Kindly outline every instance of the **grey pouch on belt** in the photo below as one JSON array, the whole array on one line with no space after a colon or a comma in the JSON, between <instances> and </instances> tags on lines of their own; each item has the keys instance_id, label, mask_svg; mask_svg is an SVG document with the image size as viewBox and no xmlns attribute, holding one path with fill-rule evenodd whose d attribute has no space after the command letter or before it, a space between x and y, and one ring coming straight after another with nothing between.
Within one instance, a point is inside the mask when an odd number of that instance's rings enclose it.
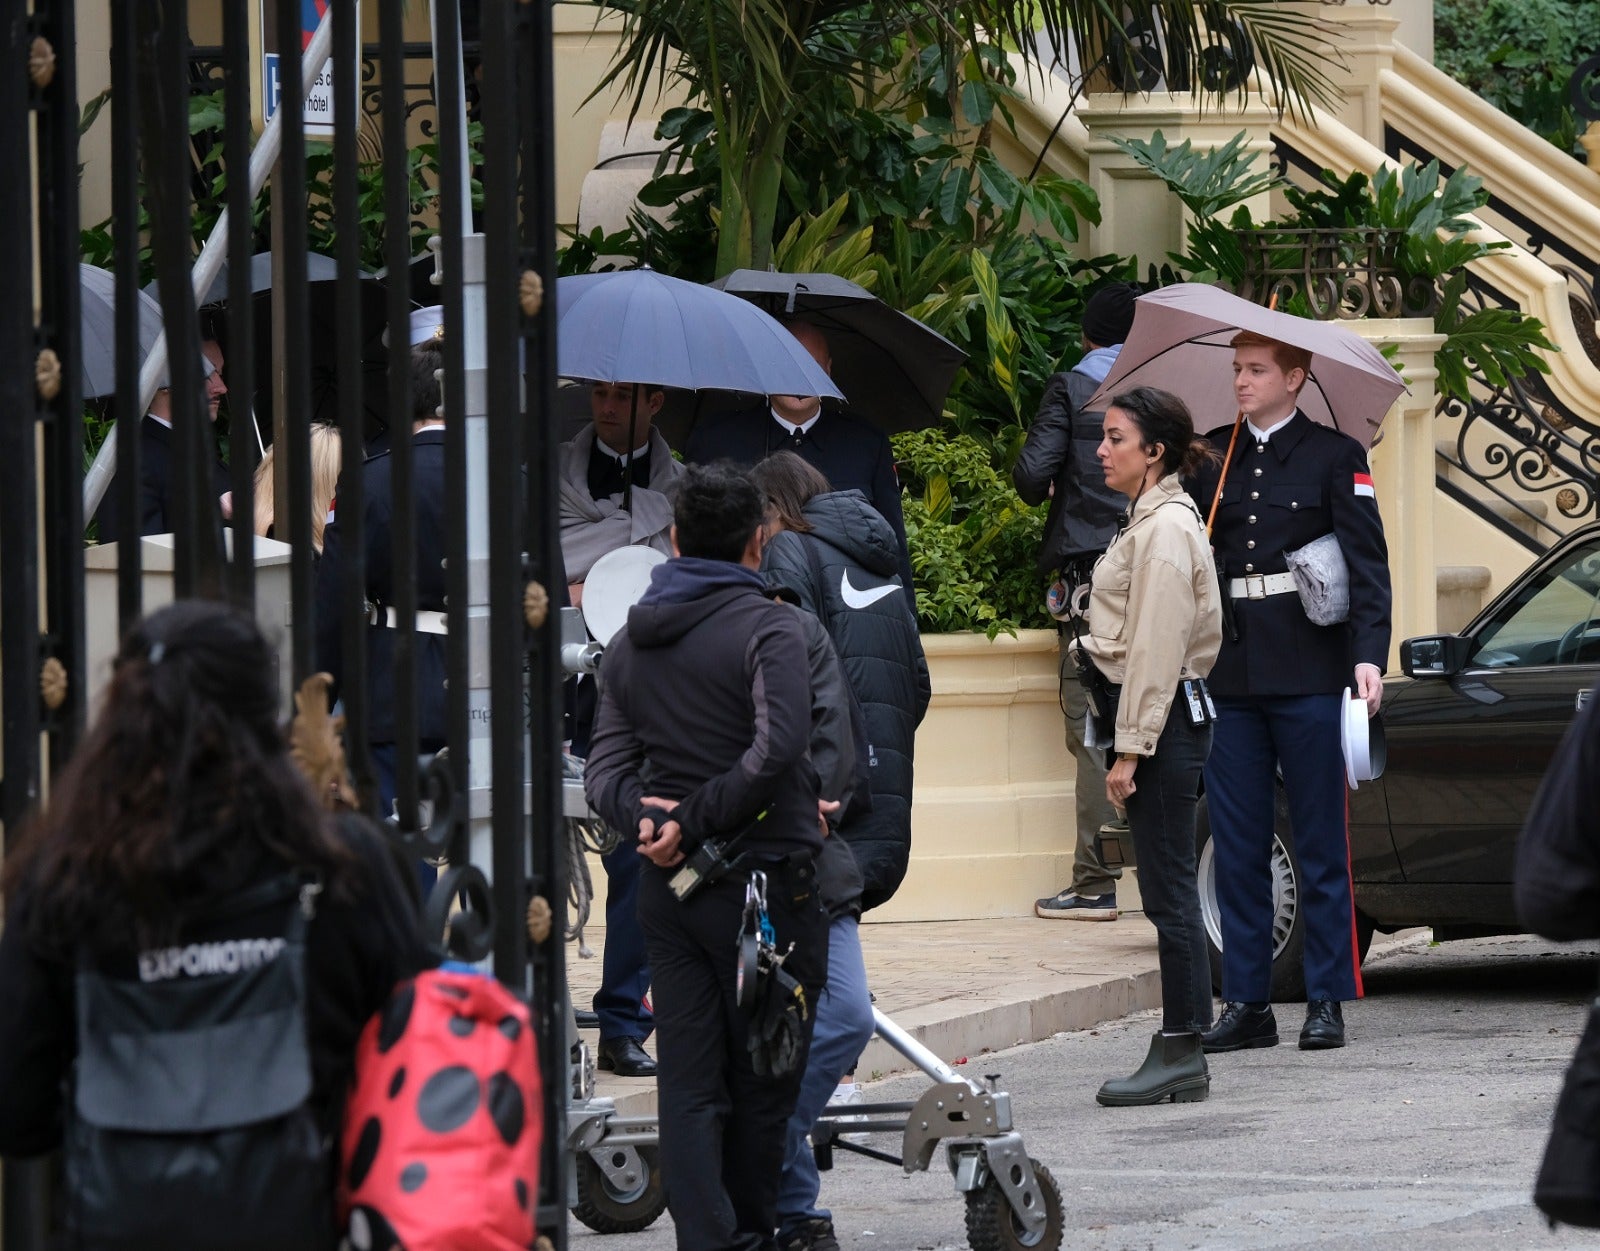
<instances>
[{"instance_id":1,"label":"grey pouch on belt","mask_svg":"<svg viewBox=\"0 0 1600 1251\"><path fill-rule=\"evenodd\" d=\"M1284 558L1307 616L1315 625L1327 626L1345 622L1349 617L1349 576L1347 563L1335 535L1330 533L1314 540L1296 551L1284 553Z\"/></svg>"}]
</instances>

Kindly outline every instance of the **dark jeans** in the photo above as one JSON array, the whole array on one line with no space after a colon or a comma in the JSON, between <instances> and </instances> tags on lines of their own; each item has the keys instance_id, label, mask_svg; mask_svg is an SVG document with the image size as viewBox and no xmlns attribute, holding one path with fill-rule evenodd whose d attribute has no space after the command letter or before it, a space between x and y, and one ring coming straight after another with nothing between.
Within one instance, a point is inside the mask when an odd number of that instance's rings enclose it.
<instances>
[{"instance_id":1,"label":"dark jeans","mask_svg":"<svg viewBox=\"0 0 1600 1251\"><path fill-rule=\"evenodd\" d=\"M749 1058L747 1017L735 1005L735 972L747 874L735 874L702 888L690 901L680 902L667 887L668 872L646 863L639 888L639 915L653 977L652 997L657 1031L658 1104L663 1181L680 1251L759 1251L771 1244L777 1224L776 1203L786 1141L785 1126L795 1106L806 1058L785 1078L757 1077ZM804 985L809 1005L816 1005L826 975L828 923L815 893L815 870L808 863L801 868L769 868L768 905L779 951L796 944L783 967Z\"/></svg>"},{"instance_id":2,"label":"dark jeans","mask_svg":"<svg viewBox=\"0 0 1600 1251\"><path fill-rule=\"evenodd\" d=\"M1213 1022L1209 959L1197 885L1195 818L1202 770L1211 747L1212 727L1191 727L1179 703L1171 710L1153 756L1139 761L1126 807L1139 867L1139 886L1145 914L1157 929L1164 1031L1191 1032L1205 1029Z\"/></svg>"},{"instance_id":3,"label":"dark jeans","mask_svg":"<svg viewBox=\"0 0 1600 1251\"><path fill-rule=\"evenodd\" d=\"M652 1015L643 1002L652 982L637 910L638 889L645 861L633 840L627 839L601 859L607 875L606 927L601 982L591 1004L599 1019L599 1036L602 1041L624 1038L646 1041L654 1027Z\"/></svg>"}]
</instances>

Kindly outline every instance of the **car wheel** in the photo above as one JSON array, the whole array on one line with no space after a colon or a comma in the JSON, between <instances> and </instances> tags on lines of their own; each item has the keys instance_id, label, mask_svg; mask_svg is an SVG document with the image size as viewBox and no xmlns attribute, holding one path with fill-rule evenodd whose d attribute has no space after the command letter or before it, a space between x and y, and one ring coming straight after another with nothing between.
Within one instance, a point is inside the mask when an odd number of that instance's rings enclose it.
<instances>
[{"instance_id":1,"label":"car wheel","mask_svg":"<svg viewBox=\"0 0 1600 1251\"><path fill-rule=\"evenodd\" d=\"M1271 997L1274 1002L1305 1002L1304 965L1304 916L1300 905L1301 877L1289 822L1286 798L1281 786L1275 789L1275 835L1272 852L1273 912L1272 934L1273 950ZM1213 988L1220 994L1222 990L1222 938L1220 912L1216 886L1216 866L1207 805L1203 796L1198 807L1196 826L1198 882L1202 916L1206 930Z\"/></svg>"}]
</instances>

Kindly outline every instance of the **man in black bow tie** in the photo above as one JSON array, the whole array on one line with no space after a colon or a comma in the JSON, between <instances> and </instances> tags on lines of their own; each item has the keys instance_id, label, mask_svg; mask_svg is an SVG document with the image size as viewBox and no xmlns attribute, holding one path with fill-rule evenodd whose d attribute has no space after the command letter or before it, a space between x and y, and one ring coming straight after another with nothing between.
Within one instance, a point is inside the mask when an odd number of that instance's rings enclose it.
<instances>
[{"instance_id":1,"label":"man in black bow tie","mask_svg":"<svg viewBox=\"0 0 1600 1251\"><path fill-rule=\"evenodd\" d=\"M561 541L572 606L581 606L584 581L595 562L611 551L631 545L648 546L670 556L673 503L683 470L652 423L665 402L664 390L641 383L593 382L590 394L591 425L559 449L558 482ZM653 1077L657 1064L642 1047L655 1025L644 1000L651 976L636 913L641 859L630 842L602 857L607 876L606 928L601 985L593 998L594 1023L599 1029L598 1067L628 1077ZM572 752L586 757L596 704L596 682L580 678L572 693Z\"/></svg>"}]
</instances>

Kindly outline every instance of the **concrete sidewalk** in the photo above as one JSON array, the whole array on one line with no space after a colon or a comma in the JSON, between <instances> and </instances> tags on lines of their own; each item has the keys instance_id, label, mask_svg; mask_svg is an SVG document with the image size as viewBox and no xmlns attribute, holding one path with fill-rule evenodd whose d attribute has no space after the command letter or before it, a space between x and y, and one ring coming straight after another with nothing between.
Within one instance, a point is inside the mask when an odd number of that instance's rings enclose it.
<instances>
[{"instance_id":1,"label":"concrete sidewalk","mask_svg":"<svg viewBox=\"0 0 1600 1251\"><path fill-rule=\"evenodd\" d=\"M981 1074L980 1054L1111 1020L1160 1005L1155 931L1141 912L1135 873L1127 872L1118 887L1120 918L1112 923L1017 918L943 922L868 923L861 930L866 965L878 1008L948 1063L970 1062L975 1074ZM596 958L581 961L574 944L568 947L568 974L575 1004L587 1006L598 983L605 927L590 925L585 936ZM599 1073L597 1093L617 1099L619 1111L639 1113L654 1109L654 1082ZM913 1066L876 1037L865 1052L858 1074L861 1080L874 1080ZM583 1035L592 1046L597 1037L592 1029Z\"/></svg>"}]
</instances>

